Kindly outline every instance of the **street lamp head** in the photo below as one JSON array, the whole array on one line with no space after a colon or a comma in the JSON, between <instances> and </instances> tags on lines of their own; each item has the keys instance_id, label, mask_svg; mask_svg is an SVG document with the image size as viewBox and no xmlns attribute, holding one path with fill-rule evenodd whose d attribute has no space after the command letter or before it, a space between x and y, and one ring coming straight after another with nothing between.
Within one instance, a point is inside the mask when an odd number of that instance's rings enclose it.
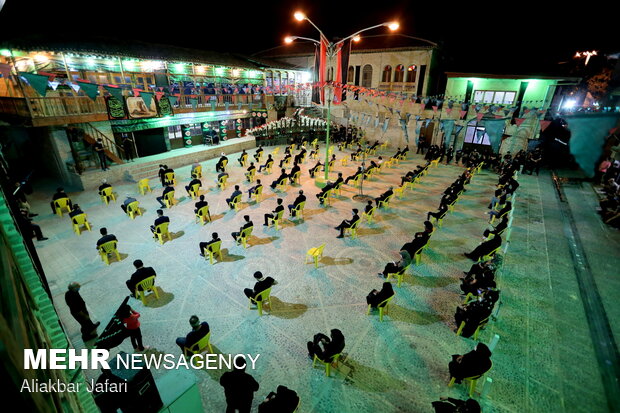
<instances>
[{"instance_id":1,"label":"street lamp head","mask_svg":"<svg viewBox=\"0 0 620 413\"><path fill-rule=\"evenodd\" d=\"M294 18L298 21L302 21L307 18L306 17L304 13L300 11L298 11L294 13Z\"/></svg>"},{"instance_id":2,"label":"street lamp head","mask_svg":"<svg viewBox=\"0 0 620 413\"><path fill-rule=\"evenodd\" d=\"M355 42L359 42L361 39L362 38L358 35L355 36L351 39Z\"/></svg>"},{"instance_id":3,"label":"street lamp head","mask_svg":"<svg viewBox=\"0 0 620 413\"><path fill-rule=\"evenodd\" d=\"M388 28L392 31L394 31L398 29L399 27L399 23L397 22L389 22L391 23L387 23Z\"/></svg>"},{"instance_id":4,"label":"street lamp head","mask_svg":"<svg viewBox=\"0 0 620 413\"><path fill-rule=\"evenodd\" d=\"M290 36L286 36L284 39L284 42L287 44L289 44L293 42L294 40L294 38Z\"/></svg>"}]
</instances>

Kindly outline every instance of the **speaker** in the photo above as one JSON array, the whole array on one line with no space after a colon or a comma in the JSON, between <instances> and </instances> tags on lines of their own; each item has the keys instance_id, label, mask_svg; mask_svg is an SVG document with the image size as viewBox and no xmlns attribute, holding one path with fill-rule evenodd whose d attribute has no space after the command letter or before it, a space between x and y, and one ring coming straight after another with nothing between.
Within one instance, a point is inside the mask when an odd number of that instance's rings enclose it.
<instances>
[{"instance_id":1,"label":"speaker","mask_svg":"<svg viewBox=\"0 0 620 413\"><path fill-rule=\"evenodd\" d=\"M147 368L137 369L125 368L122 363L116 363L116 368L113 367L114 363L111 363L111 375L118 379L127 383L127 392L119 393L119 405L123 413L156 413L163 407L163 403L151 372ZM132 360L128 357L127 353L121 352L117 357L125 358L130 364ZM134 363L138 366L143 367L145 362L141 361L140 363Z\"/></svg>"}]
</instances>

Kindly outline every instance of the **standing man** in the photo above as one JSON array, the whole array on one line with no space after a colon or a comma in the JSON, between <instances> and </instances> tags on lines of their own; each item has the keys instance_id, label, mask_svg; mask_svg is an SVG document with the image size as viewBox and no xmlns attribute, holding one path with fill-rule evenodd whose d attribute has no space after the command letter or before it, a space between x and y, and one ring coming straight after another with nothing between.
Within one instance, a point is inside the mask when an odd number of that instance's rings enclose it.
<instances>
[{"instance_id":1,"label":"standing man","mask_svg":"<svg viewBox=\"0 0 620 413\"><path fill-rule=\"evenodd\" d=\"M100 324L100 322L94 323L91 320L84 301L79 293L80 288L80 284L76 282L71 282L68 287L68 290L65 294L65 299L66 303L69 308L72 315L81 326L82 340L87 341L93 339L98 335L96 331L97 328Z\"/></svg>"},{"instance_id":2,"label":"standing man","mask_svg":"<svg viewBox=\"0 0 620 413\"><path fill-rule=\"evenodd\" d=\"M97 138L97 140L94 146L94 148L99 158L102 170L104 171L109 169L107 166L106 160L106 156L104 150L103 144L101 138Z\"/></svg>"},{"instance_id":3,"label":"standing man","mask_svg":"<svg viewBox=\"0 0 620 413\"><path fill-rule=\"evenodd\" d=\"M128 161L133 161L134 157L133 151L134 147L134 142L132 138L127 134L124 134L122 138L122 143L124 151L125 159Z\"/></svg>"},{"instance_id":4,"label":"standing man","mask_svg":"<svg viewBox=\"0 0 620 413\"><path fill-rule=\"evenodd\" d=\"M226 413L233 413L238 410L241 413L250 413L254 393L259 389L259 385L252 376L245 372L245 364L239 369L235 363L234 370L224 373L220 379L221 386L224 387L227 404Z\"/></svg>"}]
</instances>

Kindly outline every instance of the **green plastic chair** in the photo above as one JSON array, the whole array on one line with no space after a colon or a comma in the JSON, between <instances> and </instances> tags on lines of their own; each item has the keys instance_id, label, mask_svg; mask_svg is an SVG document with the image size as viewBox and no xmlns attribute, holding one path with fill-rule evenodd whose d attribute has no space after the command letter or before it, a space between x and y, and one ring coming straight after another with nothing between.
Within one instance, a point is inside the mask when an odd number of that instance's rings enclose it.
<instances>
[{"instance_id":1,"label":"green plastic chair","mask_svg":"<svg viewBox=\"0 0 620 413\"><path fill-rule=\"evenodd\" d=\"M380 304L376 307L379 309L380 322L384 321L383 320L383 313L388 314L390 301L396 296L394 295L379 303ZM367 315L369 315L372 308L370 304L368 306Z\"/></svg>"},{"instance_id":2,"label":"green plastic chair","mask_svg":"<svg viewBox=\"0 0 620 413\"><path fill-rule=\"evenodd\" d=\"M256 298L249 298L249 309L252 305L256 305L258 310L259 316L262 316L262 311L264 304L268 304L271 312L272 309L270 299L271 287L257 294Z\"/></svg>"}]
</instances>

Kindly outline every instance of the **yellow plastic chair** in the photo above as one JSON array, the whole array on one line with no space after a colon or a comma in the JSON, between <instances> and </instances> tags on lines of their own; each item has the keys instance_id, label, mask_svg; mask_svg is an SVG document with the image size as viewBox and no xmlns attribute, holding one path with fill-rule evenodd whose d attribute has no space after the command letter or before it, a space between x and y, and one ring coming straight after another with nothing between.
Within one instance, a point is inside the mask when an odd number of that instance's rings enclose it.
<instances>
[{"instance_id":1,"label":"yellow plastic chair","mask_svg":"<svg viewBox=\"0 0 620 413\"><path fill-rule=\"evenodd\" d=\"M54 201L55 208L56 212L56 214L62 217L62 209L66 209L67 213L71 212L71 208L69 207L69 203L70 199L68 198L61 198Z\"/></svg>"},{"instance_id":2,"label":"yellow plastic chair","mask_svg":"<svg viewBox=\"0 0 620 413\"><path fill-rule=\"evenodd\" d=\"M146 191L152 192L152 190L149 184L149 179L147 178L139 180L138 182L138 186L139 192L143 195L145 195Z\"/></svg>"},{"instance_id":3,"label":"yellow plastic chair","mask_svg":"<svg viewBox=\"0 0 620 413\"><path fill-rule=\"evenodd\" d=\"M279 153L279 151L280 147L276 147L272 152L271 155L272 153L272 157L273 157Z\"/></svg>"},{"instance_id":4,"label":"yellow plastic chair","mask_svg":"<svg viewBox=\"0 0 620 413\"><path fill-rule=\"evenodd\" d=\"M388 146L388 142L386 141L384 142L379 146L381 150L382 149L386 149Z\"/></svg>"},{"instance_id":5,"label":"yellow plastic chair","mask_svg":"<svg viewBox=\"0 0 620 413\"><path fill-rule=\"evenodd\" d=\"M197 213L196 212L196 217L203 225L207 222L211 222L211 220L209 214L209 207L208 205L199 209Z\"/></svg>"},{"instance_id":6,"label":"yellow plastic chair","mask_svg":"<svg viewBox=\"0 0 620 413\"><path fill-rule=\"evenodd\" d=\"M319 358L316 354L314 355L313 364L313 368L314 368L317 361L318 361L324 365L325 367L326 376L330 376L331 367L333 363L333 365L337 365L338 361L341 356L341 353L339 353L331 357L331 360L327 361L324 361Z\"/></svg>"},{"instance_id":7,"label":"yellow plastic chair","mask_svg":"<svg viewBox=\"0 0 620 413\"><path fill-rule=\"evenodd\" d=\"M171 208L174 204L175 199L174 196L174 190L167 193L166 194L164 198L164 202L167 208Z\"/></svg>"},{"instance_id":8,"label":"yellow plastic chair","mask_svg":"<svg viewBox=\"0 0 620 413\"><path fill-rule=\"evenodd\" d=\"M359 187L360 185L361 178L362 174L359 174L356 178L352 180L353 186L355 187Z\"/></svg>"},{"instance_id":9,"label":"yellow plastic chair","mask_svg":"<svg viewBox=\"0 0 620 413\"><path fill-rule=\"evenodd\" d=\"M242 167L246 167L247 163L247 159L248 157L247 153L243 155L242 154L241 161Z\"/></svg>"},{"instance_id":10,"label":"yellow plastic chair","mask_svg":"<svg viewBox=\"0 0 620 413\"><path fill-rule=\"evenodd\" d=\"M130 216L131 219L135 219L136 214L137 215L142 215L141 209L140 209L139 205L139 201L134 201L127 205L126 213Z\"/></svg>"},{"instance_id":11,"label":"yellow plastic chair","mask_svg":"<svg viewBox=\"0 0 620 413\"><path fill-rule=\"evenodd\" d=\"M279 182L276 186L275 190L278 191L286 192L287 184L287 179L283 179L283 180Z\"/></svg>"},{"instance_id":12,"label":"yellow plastic chair","mask_svg":"<svg viewBox=\"0 0 620 413\"><path fill-rule=\"evenodd\" d=\"M334 189L329 189L325 194L323 198L324 200L323 205L331 205L331 201L330 199L333 195L334 197Z\"/></svg>"},{"instance_id":13,"label":"yellow plastic chair","mask_svg":"<svg viewBox=\"0 0 620 413\"><path fill-rule=\"evenodd\" d=\"M165 222L163 223L158 225L155 230L155 235L156 235L158 239L160 244L163 245L164 241L164 237L167 237L170 242L172 239L171 235L168 230L169 222Z\"/></svg>"},{"instance_id":14,"label":"yellow plastic chair","mask_svg":"<svg viewBox=\"0 0 620 413\"><path fill-rule=\"evenodd\" d=\"M202 167L203 166L199 165L192 169L191 174L195 175L198 179L202 178Z\"/></svg>"},{"instance_id":15,"label":"yellow plastic chair","mask_svg":"<svg viewBox=\"0 0 620 413\"><path fill-rule=\"evenodd\" d=\"M155 281L155 276L151 276L143 280L136 285L135 296L141 300L143 305L146 305L145 301L147 292L152 291L157 299L159 299L159 295L156 286L154 285Z\"/></svg>"},{"instance_id":16,"label":"yellow plastic chair","mask_svg":"<svg viewBox=\"0 0 620 413\"><path fill-rule=\"evenodd\" d=\"M367 213L364 212L363 215L364 216L366 217L368 225L369 224L371 224L373 220L374 215L376 210L376 207L372 207L370 211Z\"/></svg>"},{"instance_id":17,"label":"yellow plastic chair","mask_svg":"<svg viewBox=\"0 0 620 413\"><path fill-rule=\"evenodd\" d=\"M283 209L282 211L278 212L275 217L268 221L269 227L273 224L274 225L276 230L278 230L280 229L279 225L283 215L284 211Z\"/></svg>"},{"instance_id":18,"label":"yellow plastic chair","mask_svg":"<svg viewBox=\"0 0 620 413\"><path fill-rule=\"evenodd\" d=\"M322 258L323 252L324 249L326 244L324 243L318 247L312 248L307 251L307 253L306 258L304 263L307 264L308 262L308 257L312 257L314 261L315 268L318 268L318 261Z\"/></svg>"},{"instance_id":19,"label":"yellow plastic chair","mask_svg":"<svg viewBox=\"0 0 620 413\"><path fill-rule=\"evenodd\" d=\"M267 162L265 169L267 175L271 174L272 172L273 161L272 161L268 163Z\"/></svg>"},{"instance_id":20,"label":"yellow plastic chair","mask_svg":"<svg viewBox=\"0 0 620 413\"><path fill-rule=\"evenodd\" d=\"M330 171L333 170L334 164L335 164L335 160L330 160L328 164L328 167Z\"/></svg>"},{"instance_id":21,"label":"yellow plastic chair","mask_svg":"<svg viewBox=\"0 0 620 413\"><path fill-rule=\"evenodd\" d=\"M260 163L263 156L263 152L261 152L263 151L259 152L257 157L255 157L256 161L259 163Z\"/></svg>"},{"instance_id":22,"label":"yellow plastic chair","mask_svg":"<svg viewBox=\"0 0 620 413\"><path fill-rule=\"evenodd\" d=\"M474 395L477 383L477 381L490 371L493 365L492 361L491 360L491 366L488 371L483 374L480 375L463 378L464 381L468 381L470 382L469 387L469 395L470 399ZM452 377L448 385L448 387L452 387L455 382L456 378Z\"/></svg>"},{"instance_id":23,"label":"yellow plastic chair","mask_svg":"<svg viewBox=\"0 0 620 413\"><path fill-rule=\"evenodd\" d=\"M396 278L397 280L397 286L400 288L406 272L410 265L411 264L409 264L399 271L395 273L389 273L387 274L386 281L390 281L392 277Z\"/></svg>"},{"instance_id":24,"label":"yellow plastic chair","mask_svg":"<svg viewBox=\"0 0 620 413\"><path fill-rule=\"evenodd\" d=\"M190 347L184 347L183 351L184 355L193 354L191 355L199 354L203 353L208 347L210 355L214 353L212 347L210 343L210 339L211 331L209 333L204 337Z\"/></svg>"},{"instance_id":25,"label":"yellow plastic chair","mask_svg":"<svg viewBox=\"0 0 620 413\"><path fill-rule=\"evenodd\" d=\"M407 183L405 182L406 183L402 186L394 189L394 193L396 194L398 198L402 199L402 198L404 195L404 190L406 189Z\"/></svg>"},{"instance_id":26,"label":"yellow plastic chair","mask_svg":"<svg viewBox=\"0 0 620 413\"><path fill-rule=\"evenodd\" d=\"M484 328L488 322L490 317L487 317L480 322L475 331L473 336L473 340L477 340L480 330ZM463 321L462 321L456 333L457 336L460 336L467 322Z\"/></svg>"},{"instance_id":27,"label":"yellow plastic chair","mask_svg":"<svg viewBox=\"0 0 620 413\"><path fill-rule=\"evenodd\" d=\"M218 254L220 260L222 259L221 246L222 241L218 241L211 244L207 247L202 250L206 260L208 254L210 264L213 264L214 257Z\"/></svg>"},{"instance_id":28,"label":"yellow plastic chair","mask_svg":"<svg viewBox=\"0 0 620 413\"><path fill-rule=\"evenodd\" d=\"M299 218L300 216L303 220L303 209L304 211L306 201L304 201L300 203L291 210L291 218L296 217L294 218Z\"/></svg>"},{"instance_id":29,"label":"yellow plastic chair","mask_svg":"<svg viewBox=\"0 0 620 413\"><path fill-rule=\"evenodd\" d=\"M355 239L355 238L357 234L357 227L361 219L357 221L349 228L345 228L344 234L345 233L350 232L351 234L351 239Z\"/></svg>"},{"instance_id":30,"label":"yellow plastic chair","mask_svg":"<svg viewBox=\"0 0 620 413\"><path fill-rule=\"evenodd\" d=\"M500 215L493 215L490 222L492 224L494 223L496 219L499 220L503 219L504 216L511 212L512 211L507 211Z\"/></svg>"},{"instance_id":31,"label":"yellow plastic chair","mask_svg":"<svg viewBox=\"0 0 620 413\"><path fill-rule=\"evenodd\" d=\"M380 321L381 323L383 320L383 313L388 314L390 301L396 296L392 294L392 296L381 302L377 307L379 311ZM369 315L372 308L370 304L368 306L367 315Z\"/></svg>"},{"instance_id":32,"label":"yellow plastic chair","mask_svg":"<svg viewBox=\"0 0 620 413\"><path fill-rule=\"evenodd\" d=\"M109 241L99 246L99 252L102 259L106 265L110 265L108 254L115 254L117 261L121 260L120 254L117 249L117 241Z\"/></svg>"},{"instance_id":33,"label":"yellow plastic chair","mask_svg":"<svg viewBox=\"0 0 620 413\"><path fill-rule=\"evenodd\" d=\"M109 203L108 198L109 198L115 201L116 203L116 198L114 192L113 194L113 189L112 187L108 187L103 189L103 194L100 195L102 201L106 203L106 205Z\"/></svg>"},{"instance_id":34,"label":"yellow plastic chair","mask_svg":"<svg viewBox=\"0 0 620 413\"><path fill-rule=\"evenodd\" d=\"M341 161L341 165L343 166L347 166L348 161L346 156L342 158Z\"/></svg>"},{"instance_id":35,"label":"yellow plastic chair","mask_svg":"<svg viewBox=\"0 0 620 413\"><path fill-rule=\"evenodd\" d=\"M72 218L73 229L76 233L78 235L82 234L81 233L81 226L85 227L88 231L91 231L91 226L87 219L87 214L83 213L78 215L77 215Z\"/></svg>"},{"instance_id":36,"label":"yellow plastic chair","mask_svg":"<svg viewBox=\"0 0 620 413\"><path fill-rule=\"evenodd\" d=\"M393 194L391 195L389 195L385 200L379 201L378 206L378 208L387 207L389 206L389 202L390 202L393 196Z\"/></svg>"},{"instance_id":37,"label":"yellow plastic chair","mask_svg":"<svg viewBox=\"0 0 620 413\"><path fill-rule=\"evenodd\" d=\"M491 260L496 253L501 249L501 246L495 249L488 254L479 258L478 262L483 262Z\"/></svg>"},{"instance_id":38,"label":"yellow plastic chair","mask_svg":"<svg viewBox=\"0 0 620 413\"><path fill-rule=\"evenodd\" d=\"M228 175L224 175L218 179L218 185L220 189L220 190L224 190L226 186Z\"/></svg>"},{"instance_id":39,"label":"yellow plastic chair","mask_svg":"<svg viewBox=\"0 0 620 413\"><path fill-rule=\"evenodd\" d=\"M445 216L447 212L448 211L446 211L438 217L433 217L435 220L439 228L442 228L442 225L443 219Z\"/></svg>"},{"instance_id":40,"label":"yellow plastic chair","mask_svg":"<svg viewBox=\"0 0 620 413\"><path fill-rule=\"evenodd\" d=\"M263 186L261 186L254 192L253 192L251 196L254 201L258 203L260 202L262 193Z\"/></svg>"},{"instance_id":41,"label":"yellow plastic chair","mask_svg":"<svg viewBox=\"0 0 620 413\"><path fill-rule=\"evenodd\" d=\"M283 168L284 166L286 168L290 166L291 160L292 157L289 157L285 159L283 163Z\"/></svg>"},{"instance_id":42,"label":"yellow plastic chair","mask_svg":"<svg viewBox=\"0 0 620 413\"><path fill-rule=\"evenodd\" d=\"M247 249L247 244L248 240L252 233L253 229L253 227L248 227L242 231L237 239L237 244L242 242L243 247Z\"/></svg>"},{"instance_id":43,"label":"yellow plastic chair","mask_svg":"<svg viewBox=\"0 0 620 413\"><path fill-rule=\"evenodd\" d=\"M172 183L173 186L177 185L176 184L175 172L169 172L164 174L164 181L168 183Z\"/></svg>"},{"instance_id":44,"label":"yellow plastic chair","mask_svg":"<svg viewBox=\"0 0 620 413\"><path fill-rule=\"evenodd\" d=\"M439 158L435 159L430 162L430 167L437 167L439 162Z\"/></svg>"},{"instance_id":45,"label":"yellow plastic chair","mask_svg":"<svg viewBox=\"0 0 620 413\"><path fill-rule=\"evenodd\" d=\"M222 161L222 168L225 172L226 168L227 164L228 164L228 160L226 159Z\"/></svg>"},{"instance_id":46,"label":"yellow plastic chair","mask_svg":"<svg viewBox=\"0 0 620 413\"><path fill-rule=\"evenodd\" d=\"M256 305L258 310L259 316L262 316L262 311L264 304L268 304L271 312L272 309L270 299L271 287L257 294L256 298L249 298L249 308L251 309L252 305Z\"/></svg>"},{"instance_id":47,"label":"yellow plastic chair","mask_svg":"<svg viewBox=\"0 0 620 413\"><path fill-rule=\"evenodd\" d=\"M301 172L299 171L295 173L292 178L294 183L298 184L296 185L301 185L300 178L300 176Z\"/></svg>"},{"instance_id":48,"label":"yellow plastic chair","mask_svg":"<svg viewBox=\"0 0 620 413\"><path fill-rule=\"evenodd\" d=\"M248 182L254 182L255 178L256 169L253 169L249 172L245 173L246 179L247 177Z\"/></svg>"},{"instance_id":49,"label":"yellow plastic chair","mask_svg":"<svg viewBox=\"0 0 620 413\"><path fill-rule=\"evenodd\" d=\"M452 203L448 204L448 211L452 213L454 210L454 206L458 200L458 198L456 198Z\"/></svg>"},{"instance_id":50,"label":"yellow plastic chair","mask_svg":"<svg viewBox=\"0 0 620 413\"><path fill-rule=\"evenodd\" d=\"M341 195L341 191L343 183L344 182L341 182L335 186L332 190L330 190L332 198L336 196L336 192L339 196Z\"/></svg>"},{"instance_id":51,"label":"yellow plastic chair","mask_svg":"<svg viewBox=\"0 0 620 413\"><path fill-rule=\"evenodd\" d=\"M193 185L192 185L189 191L190 195L193 198L191 199L196 199L199 195L200 190L200 186L199 184L195 184Z\"/></svg>"},{"instance_id":52,"label":"yellow plastic chair","mask_svg":"<svg viewBox=\"0 0 620 413\"><path fill-rule=\"evenodd\" d=\"M296 144L294 143L290 145L290 152L292 153L294 152L296 148Z\"/></svg>"},{"instance_id":53,"label":"yellow plastic chair","mask_svg":"<svg viewBox=\"0 0 620 413\"><path fill-rule=\"evenodd\" d=\"M238 210L239 212L239 203L241 202L241 198L242 194L238 194L240 195L235 196L230 202L231 207L237 212Z\"/></svg>"}]
</instances>

